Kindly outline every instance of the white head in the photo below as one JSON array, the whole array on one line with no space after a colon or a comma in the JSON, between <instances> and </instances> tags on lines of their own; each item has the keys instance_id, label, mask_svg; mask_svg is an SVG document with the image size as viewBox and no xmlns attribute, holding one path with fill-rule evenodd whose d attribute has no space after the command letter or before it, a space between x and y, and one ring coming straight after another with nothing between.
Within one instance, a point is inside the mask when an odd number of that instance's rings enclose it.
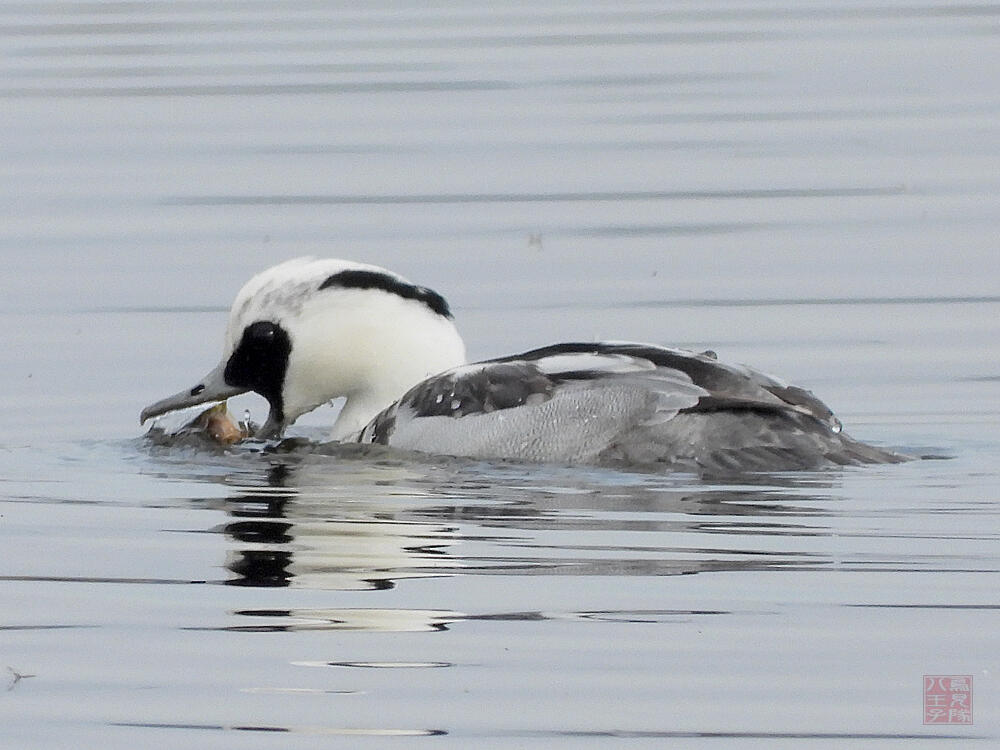
<instances>
[{"instance_id":1,"label":"white head","mask_svg":"<svg viewBox=\"0 0 1000 750\"><path fill-rule=\"evenodd\" d=\"M251 390L267 398L270 408L269 418L258 434L263 437L277 436L301 415L340 396L347 400L330 437L341 440L360 430L368 421L420 380L465 362L464 345L452 322L447 304L441 296L380 267L333 259L298 258L273 267L250 279L237 295L230 312L221 363L195 386L145 408L141 420L186 407L227 398Z\"/></svg>"}]
</instances>

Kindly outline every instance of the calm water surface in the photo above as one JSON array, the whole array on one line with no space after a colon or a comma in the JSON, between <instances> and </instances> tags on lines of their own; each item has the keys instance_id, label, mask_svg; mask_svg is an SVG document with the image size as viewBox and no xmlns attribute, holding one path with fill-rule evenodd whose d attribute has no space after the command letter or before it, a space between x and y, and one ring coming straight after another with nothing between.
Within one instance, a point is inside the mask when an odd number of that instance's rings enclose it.
<instances>
[{"instance_id":1,"label":"calm water surface","mask_svg":"<svg viewBox=\"0 0 1000 750\"><path fill-rule=\"evenodd\" d=\"M0 7L0 324L0 747L603 747L618 738L640 747L829 747L994 746L1000 736L997 574L1000 567L1000 278L995 270L1000 222L1000 13L992 4L879 2L538 4L279 3L9 2ZM270 263L301 254L342 256L389 266L447 295L475 359L565 339L617 338L713 349L816 390L859 438L931 458L902 465L712 481L593 469L495 464L356 450L279 453L153 445L136 424L140 407L193 382L217 361L227 307L243 280ZM922 675L972 675L974 724L924 725ZM317 439L333 413L321 409L293 431ZM250 396L232 404L262 418L265 404Z\"/></svg>"}]
</instances>

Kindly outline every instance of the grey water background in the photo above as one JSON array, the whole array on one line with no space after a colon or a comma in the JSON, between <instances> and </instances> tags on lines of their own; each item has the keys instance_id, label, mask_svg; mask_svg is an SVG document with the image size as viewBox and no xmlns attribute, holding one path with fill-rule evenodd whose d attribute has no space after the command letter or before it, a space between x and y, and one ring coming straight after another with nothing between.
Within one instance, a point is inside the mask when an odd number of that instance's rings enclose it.
<instances>
[{"instance_id":1,"label":"grey water background","mask_svg":"<svg viewBox=\"0 0 1000 750\"><path fill-rule=\"evenodd\" d=\"M604 747L617 738L638 747L826 747L995 746L1000 733L997 688L1000 317L1000 7L992 3L894 2L342 3L314 1L11 2L0 5L0 633L0 747ZM228 303L246 278L272 263L307 253L383 264L447 295L475 359L566 339L615 338L712 349L815 390L858 438L941 459L828 472L751 476L722 483L699 478L359 453L274 455L149 444L136 422L141 406L194 382L217 361ZM973 675L974 725L922 725L922 674ZM307 417L297 433L318 437L330 410ZM233 403L262 419L266 405L250 396Z\"/></svg>"}]
</instances>

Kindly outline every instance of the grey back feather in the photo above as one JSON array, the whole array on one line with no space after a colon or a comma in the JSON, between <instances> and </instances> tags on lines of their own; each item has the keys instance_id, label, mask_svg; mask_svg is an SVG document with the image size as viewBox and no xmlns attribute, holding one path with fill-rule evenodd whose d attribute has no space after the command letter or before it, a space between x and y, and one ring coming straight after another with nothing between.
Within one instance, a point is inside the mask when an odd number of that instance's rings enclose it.
<instances>
[{"instance_id":1,"label":"grey back feather","mask_svg":"<svg viewBox=\"0 0 1000 750\"><path fill-rule=\"evenodd\" d=\"M360 434L357 440L446 455L572 463L669 464L702 472L776 468L803 468L824 464L898 460L898 456L866 446L839 434L840 424L827 406L809 392L751 369L719 362L711 352L698 353L637 344L564 344L457 368L423 381L376 417Z\"/></svg>"}]
</instances>

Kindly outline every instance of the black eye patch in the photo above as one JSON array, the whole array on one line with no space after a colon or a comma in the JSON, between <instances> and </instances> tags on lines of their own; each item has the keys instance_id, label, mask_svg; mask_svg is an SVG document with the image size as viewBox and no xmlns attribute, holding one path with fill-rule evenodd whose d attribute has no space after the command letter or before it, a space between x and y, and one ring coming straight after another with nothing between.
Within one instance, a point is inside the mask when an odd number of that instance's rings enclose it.
<instances>
[{"instance_id":1,"label":"black eye patch","mask_svg":"<svg viewBox=\"0 0 1000 750\"><path fill-rule=\"evenodd\" d=\"M244 328L240 341L227 362L224 373L225 383L254 391L267 399L276 415L282 414L283 408L282 390L292 345L289 335L279 324L269 321L257 321Z\"/></svg>"}]
</instances>

